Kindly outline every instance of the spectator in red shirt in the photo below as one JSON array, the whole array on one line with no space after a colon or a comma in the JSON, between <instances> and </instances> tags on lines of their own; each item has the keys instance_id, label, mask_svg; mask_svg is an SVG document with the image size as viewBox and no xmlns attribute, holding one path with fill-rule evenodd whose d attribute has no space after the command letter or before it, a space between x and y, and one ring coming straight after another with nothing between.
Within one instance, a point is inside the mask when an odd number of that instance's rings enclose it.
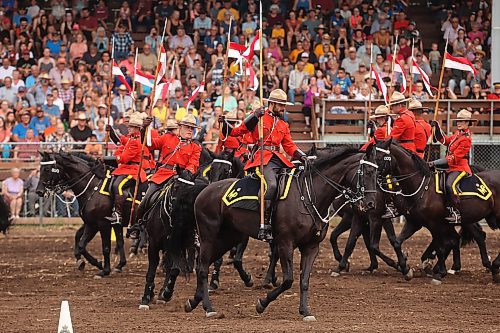
<instances>
[{"instance_id":1,"label":"spectator in red shirt","mask_svg":"<svg viewBox=\"0 0 500 333\"><path fill-rule=\"evenodd\" d=\"M95 11L93 16L97 19L100 24L105 27L106 25L105 21L107 20L109 15L108 10L108 9L104 0L100 0L98 4L95 9Z\"/></svg>"},{"instance_id":2,"label":"spectator in red shirt","mask_svg":"<svg viewBox=\"0 0 500 333\"><path fill-rule=\"evenodd\" d=\"M98 26L98 21L96 17L94 16L90 16L90 13L88 8L83 8L81 13L81 17L78 22L80 28L87 40L92 40L96 37L95 36Z\"/></svg>"},{"instance_id":3,"label":"spectator in red shirt","mask_svg":"<svg viewBox=\"0 0 500 333\"><path fill-rule=\"evenodd\" d=\"M397 16L397 18L395 22L394 23L394 29L392 30L399 30L401 31L406 30L409 24L409 22L406 18L406 14L404 12L400 12Z\"/></svg>"},{"instance_id":4,"label":"spectator in red shirt","mask_svg":"<svg viewBox=\"0 0 500 333\"><path fill-rule=\"evenodd\" d=\"M400 36L399 43L399 47L398 56L400 56L404 59L408 59L411 55L412 54L410 45L409 47L408 44L408 42L406 38L402 36Z\"/></svg>"}]
</instances>

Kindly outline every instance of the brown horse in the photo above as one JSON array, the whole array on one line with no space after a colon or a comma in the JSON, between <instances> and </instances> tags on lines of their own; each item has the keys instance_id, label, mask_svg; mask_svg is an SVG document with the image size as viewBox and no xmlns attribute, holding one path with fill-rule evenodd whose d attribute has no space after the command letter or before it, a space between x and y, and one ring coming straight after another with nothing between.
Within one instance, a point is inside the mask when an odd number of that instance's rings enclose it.
<instances>
[{"instance_id":1,"label":"brown horse","mask_svg":"<svg viewBox=\"0 0 500 333\"><path fill-rule=\"evenodd\" d=\"M374 205L375 188L369 190L361 181L359 189L343 186L340 182L345 179L353 160L357 160L359 169L363 170L366 178L371 184L376 182L368 177L376 177L376 170L373 166L360 162L357 150L342 148L314 162L308 162L304 172L297 176L291 187L287 198L277 204L272 220L274 243L277 248L283 274L283 283L269 292L265 298L258 299L256 309L259 314L283 292L291 288L293 281L293 251L298 247L301 253L300 298L299 312L305 321L315 320L308 307L309 278L314 262L319 250L319 244L324 238L328 229L329 207L335 198L340 193L354 202L359 202L359 196L365 196L364 202L370 206ZM195 213L200 239L200 252L197 270L197 288L193 299L189 299L185 306L185 311L190 312L203 300L203 305L207 318L216 315L209 298L208 287L208 270L211 263L248 236L256 238L259 228L260 220L258 212L228 207L222 203L222 197L235 179L229 179L211 184L200 193L195 202Z\"/></svg>"},{"instance_id":2,"label":"brown horse","mask_svg":"<svg viewBox=\"0 0 500 333\"><path fill-rule=\"evenodd\" d=\"M452 225L443 221L447 215L447 210L442 196L434 191L435 185L435 180L432 173L424 161L411 152L390 140L377 142L374 148L367 155L368 160L379 166L378 172L380 176L384 177L389 174L399 182L401 187L404 191L395 202L400 210L406 214L407 222L397 240L401 244L423 226L431 232L433 239L433 245L439 260L434 268L433 284L440 284L443 277L447 274L445 260L452 248L457 247L459 236ZM500 171L496 170L478 172L478 174L492 191L492 198L486 201L475 197L466 197L461 200L460 209L462 216L462 226L471 225L484 219L492 229L499 229L500 205L497 197L500 193ZM491 265L492 276L495 282L500 282L500 253ZM384 191L383 191L386 196L393 195Z\"/></svg>"}]
</instances>

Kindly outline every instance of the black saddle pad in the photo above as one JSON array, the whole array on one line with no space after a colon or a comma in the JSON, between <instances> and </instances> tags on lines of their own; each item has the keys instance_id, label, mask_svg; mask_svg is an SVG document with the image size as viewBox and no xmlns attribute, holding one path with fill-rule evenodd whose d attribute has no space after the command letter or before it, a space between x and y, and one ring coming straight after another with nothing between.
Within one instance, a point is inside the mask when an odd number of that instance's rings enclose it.
<instances>
[{"instance_id":1,"label":"black saddle pad","mask_svg":"<svg viewBox=\"0 0 500 333\"><path fill-rule=\"evenodd\" d=\"M476 174L469 175L465 172L462 172L457 178L454 183L452 187L453 193L460 196L469 197L475 197L479 198L483 200L487 200L491 197L492 193L490 189L482 179ZM446 176L445 172L436 172L435 175L436 189L436 193L442 194L446 194L446 188L445 184L446 180Z\"/></svg>"},{"instance_id":2,"label":"black saddle pad","mask_svg":"<svg viewBox=\"0 0 500 333\"><path fill-rule=\"evenodd\" d=\"M254 173L232 183L222 198L222 200L227 206L255 211L259 211L260 205L259 201L260 181L260 174ZM293 178L298 175L297 168L291 169L283 169L283 171L278 174L278 183L277 196L279 200L283 200L287 198ZM267 189L267 184L264 179L264 184L265 192Z\"/></svg>"}]
</instances>

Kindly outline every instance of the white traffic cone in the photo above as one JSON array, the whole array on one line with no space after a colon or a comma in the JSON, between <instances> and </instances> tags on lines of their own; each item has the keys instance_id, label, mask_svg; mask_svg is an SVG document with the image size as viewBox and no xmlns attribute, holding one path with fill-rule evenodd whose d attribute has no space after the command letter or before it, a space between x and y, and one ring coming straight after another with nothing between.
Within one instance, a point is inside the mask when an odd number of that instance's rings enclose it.
<instances>
[{"instance_id":1,"label":"white traffic cone","mask_svg":"<svg viewBox=\"0 0 500 333\"><path fill-rule=\"evenodd\" d=\"M68 301L62 301L61 305L59 321L57 333L73 333L73 329L72 324Z\"/></svg>"}]
</instances>

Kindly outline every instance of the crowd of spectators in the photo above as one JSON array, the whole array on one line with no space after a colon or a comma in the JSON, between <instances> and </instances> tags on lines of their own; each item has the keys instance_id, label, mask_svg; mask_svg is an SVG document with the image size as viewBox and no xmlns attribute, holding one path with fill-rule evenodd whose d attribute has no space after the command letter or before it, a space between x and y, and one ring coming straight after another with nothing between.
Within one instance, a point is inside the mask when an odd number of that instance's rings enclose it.
<instances>
[{"instance_id":1,"label":"crowd of spectators","mask_svg":"<svg viewBox=\"0 0 500 333\"><path fill-rule=\"evenodd\" d=\"M228 32L232 41L248 46L259 27L259 3L255 0L217 0L195 1L171 0L116 1L76 0L71 1L3 0L0 4L0 145L2 158L36 159L40 142L47 142L46 149L63 150L79 149L95 157L102 156L105 136L105 128L108 123L123 134L127 134L126 126L130 113L135 111L153 113L157 127L161 127L171 119L179 120L189 112L198 118L205 140L212 141L218 137L217 114L235 110L239 119L244 119L248 106L259 96L235 62L224 65ZM486 99L500 96L500 87L491 95L491 1L458 1L430 0L427 6L441 30L440 38L431 40L419 31L418 22L408 15L408 2L404 0L350 0L340 1L318 0L263 0L263 87L264 95L277 88L285 89L291 102L301 103L306 116L310 115L313 97L323 97L332 100L364 100L380 98L380 93L370 76L370 62L392 91L402 84L400 75L391 75L391 62L397 36L397 58L407 72L412 50L416 61L434 83L438 77L446 38L449 42L448 51L453 55L469 59L477 69L477 76L454 70L445 70L442 88L444 98ZM154 74L157 67L157 53L162 44L166 50L169 67L165 74L165 80L171 79L167 99L159 101L149 112L148 98L151 87L136 84L135 98L131 96L117 76L111 82L112 56L125 75L126 82L132 87L136 68L147 74ZM421 101L431 98L419 75L413 74L412 91L405 93ZM186 100L203 80L206 90L185 110ZM226 68L230 76L224 92L222 81ZM257 54L252 62L255 72L260 72ZM165 40L161 35L167 18ZM342 108L335 108L334 112L348 112ZM221 95L225 94L224 111ZM311 126L307 116L306 125Z\"/></svg>"}]
</instances>

